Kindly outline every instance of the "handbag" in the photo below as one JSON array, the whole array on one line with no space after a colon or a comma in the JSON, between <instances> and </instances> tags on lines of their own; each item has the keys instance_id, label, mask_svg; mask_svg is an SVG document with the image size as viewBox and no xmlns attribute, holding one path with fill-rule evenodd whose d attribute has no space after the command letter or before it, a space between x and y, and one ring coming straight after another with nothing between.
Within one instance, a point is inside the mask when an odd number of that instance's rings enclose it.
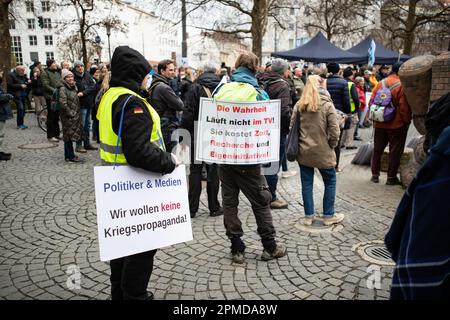
<instances>
[{"instance_id":1,"label":"handbag","mask_svg":"<svg viewBox=\"0 0 450 320\"><path fill-rule=\"evenodd\" d=\"M293 115L294 119L294 121L292 127L289 133L287 138L285 152L286 150L286 157L288 161L292 162L296 160L298 155L299 147L300 122L300 112L296 109Z\"/></svg>"}]
</instances>

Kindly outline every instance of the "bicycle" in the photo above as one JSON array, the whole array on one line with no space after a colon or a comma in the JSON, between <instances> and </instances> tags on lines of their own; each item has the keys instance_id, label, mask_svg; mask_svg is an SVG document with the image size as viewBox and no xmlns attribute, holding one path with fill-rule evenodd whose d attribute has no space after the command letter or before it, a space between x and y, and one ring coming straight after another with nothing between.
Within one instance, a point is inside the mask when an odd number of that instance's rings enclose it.
<instances>
[{"instance_id":1,"label":"bicycle","mask_svg":"<svg viewBox=\"0 0 450 320\"><path fill-rule=\"evenodd\" d=\"M47 128L46 124L47 120L47 108L44 108L36 114L37 118L38 126L45 132L47 132Z\"/></svg>"}]
</instances>

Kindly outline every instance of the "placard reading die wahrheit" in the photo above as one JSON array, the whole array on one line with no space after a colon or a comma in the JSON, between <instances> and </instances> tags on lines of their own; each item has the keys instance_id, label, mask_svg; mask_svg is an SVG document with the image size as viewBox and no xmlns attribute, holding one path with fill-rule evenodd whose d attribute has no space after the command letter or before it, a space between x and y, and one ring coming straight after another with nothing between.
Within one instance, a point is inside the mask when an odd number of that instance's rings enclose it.
<instances>
[{"instance_id":1,"label":"placard reading die wahrheit","mask_svg":"<svg viewBox=\"0 0 450 320\"><path fill-rule=\"evenodd\" d=\"M199 121L196 142L196 160L222 164L253 164L273 162L279 161L280 123L280 112L281 100L250 102L244 102L222 101L205 98L200 99Z\"/></svg>"},{"instance_id":2,"label":"placard reading die wahrheit","mask_svg":"<svg viewBox=\"0 0 450 320\"><path fill-rule=\"evenodd\" d=\"M173 173L166 175L156 174L127 166L118 166L114 169L110 166L94 167L96 204L97 208L98 236L101 262L175 244L192 240L192 231L188 200L185 170L185 166L179 166Z\"/></svg>"}]
</instances>

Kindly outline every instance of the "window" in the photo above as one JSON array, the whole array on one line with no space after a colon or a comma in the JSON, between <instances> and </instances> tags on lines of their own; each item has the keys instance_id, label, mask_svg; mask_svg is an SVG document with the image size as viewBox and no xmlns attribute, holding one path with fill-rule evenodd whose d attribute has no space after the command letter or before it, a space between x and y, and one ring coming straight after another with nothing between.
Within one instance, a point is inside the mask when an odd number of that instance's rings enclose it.
<instances>
[{"instance_id":1,"label":"window","mask_svg":"<svg viewBox=\"0 0 450 320\"><path fill-rule=\"evenodd\" d=\"M27 19L28 29L35 29L35 19Z\"/></svg>"},{"instance_id":2,"label":"window","mask_svg":"<svg viewBox=\"0 0 450 320\"><path fill-rule=\"evenodd\" d=\"M45 45L48 46L52 46L53 44L53 36L51 35L47 35L45 36L44 37L45 41Z\"/></svg>"},{"instance_id":3,"label":"window","mask_svg":"<svg viewBox=\"0 0 450 320\"><path fill-rule=\"evenodd\" d=\"M22 53L21 40L20 36L12 36L11 39L12 41L11 46L11 50L14 55L16 59L16 63L19 64L23 64L23 58Z\"/></svg>"},{"instance_id":4,"label":"window","mask_svg":"<svg viewBox=\"0 0 450 320\"><path fill-rule=\"evenodd\" d=\"M9 21L9 29L12 30L16 28L15 25L15 20L11 19Z\"/></svg>"},{"instance_id":5,"label":"window","mask_svg":"<svg viewBox=\"0 0 450 320\"><path fill-rule=\"evenodd\" d=\"M30 46L36 46L37 44L37 36L33 35L31 35L30 37L29 35L29 40Z\"/></svg>"},{"instance_id":6,"label":"window","mask_svg":"<svg viewBox=\"0 0 450 320\"><path fill-rule=\"evenodd\" d=\"M30 52L30 61L39 61L39 56L38 52Z\"/></svg>"},{"instance_id":7,"label":"window","mask_svg":"<svg viewBox=\"0 0 450 320\"><path fill-rule=\"evenodd\" d=\"M43 12L49 12L50 10L50 2L48 1L41 1L42 11Z\"/></svg>"},{"instance_id":8,"label":"window","mask_svg":"<svg viewBox=\"0 0 450 320\"><path fill-rule=\"evenodd\" d=\"M49 18L43 18L43 28L46 28L51 29L52 27L51 23L51 19Z\"/></svg>"},{"instance_id":9,"label":"window","mask_svg":"<svg viewBox=\"0 0 450 320\"><path fill-rule=\"evenodd\" d=\"M52 52L46 52L46 60L53 59L54 59L54 53Z\"/></svg>"},{"instance_id":10,"label":"window","mask_svg":"<svg viewBox=\"0 0 450 320\"><path fill-rule=\"evenodd\" d=\"M27 1L25 2L26 8L26 12L34 12L34 5L33 1Z\"/></svg>"},{"instance_id":11,"label":"window","mask_svg":"<svg viewBox=\"0 0 450 320\"><path fill-rule=\"evenodd\" d=\"M289 39L289 47L290 49L294 48L294 39Z\"/></svg>"}]
</instances>

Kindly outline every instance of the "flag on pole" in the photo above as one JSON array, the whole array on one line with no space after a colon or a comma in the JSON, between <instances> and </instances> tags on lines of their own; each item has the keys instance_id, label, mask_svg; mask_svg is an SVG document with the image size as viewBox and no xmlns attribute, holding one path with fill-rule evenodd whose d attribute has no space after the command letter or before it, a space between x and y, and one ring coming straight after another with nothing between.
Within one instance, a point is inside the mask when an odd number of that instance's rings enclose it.
<instances>
[{"instance_id":1,"label":"flag on pole","mask_svg":"<svg viewBox=\"0 0 450 320\"><path fill-rule=\"evenodd\" d=\"M369 66L373 66L375 62L375 56L376 44L374 40L372 39L370 46L368 50L368 64Z\"/></svg>"}]
</instances>

